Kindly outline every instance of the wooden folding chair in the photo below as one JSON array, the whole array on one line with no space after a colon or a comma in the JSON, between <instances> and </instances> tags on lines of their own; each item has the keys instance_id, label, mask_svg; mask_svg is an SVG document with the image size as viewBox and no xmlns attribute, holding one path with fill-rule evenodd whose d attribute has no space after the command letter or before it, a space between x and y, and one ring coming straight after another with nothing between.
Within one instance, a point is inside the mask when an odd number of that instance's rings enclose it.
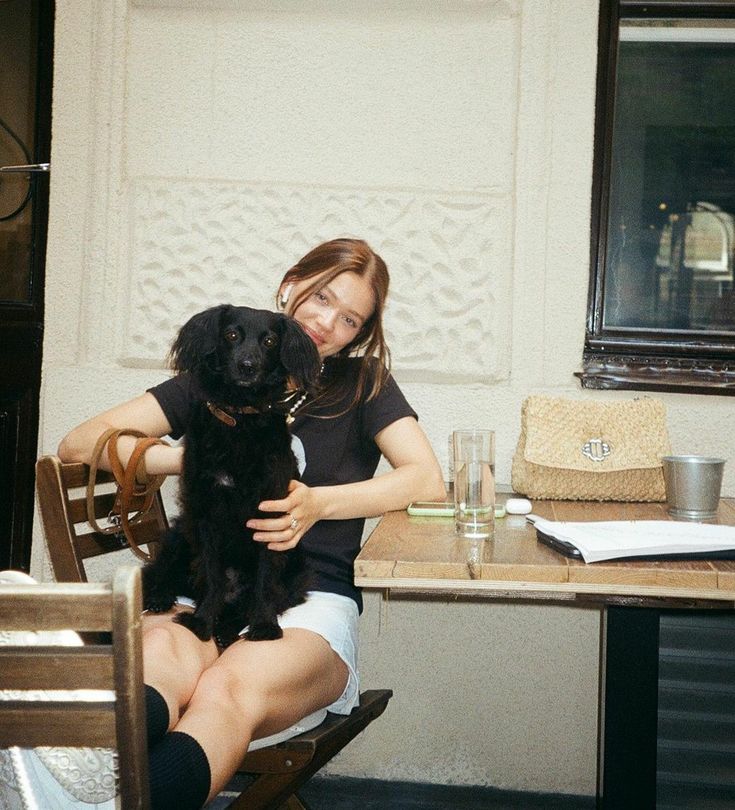
<instances>
[{"instance_id":1,"label":"wooden folding chair","mask_svg":"<svg viewBox=\"0 0 735 810\"><path fill-rule=\"evenodd\" d=\"M129 547L121 528L118 534L103 534L93 531L87 522L86 488L89 477L89 466L79 463L63 464L57 456L48 455L39 459L36 466L36 484L39 508L51 566L56 582L88 582L85 560ZM160 538L169 527L159 490L150 510L139 522L132 524L131 529L138 546L148 546L149 553L153 553ZM94 502L96 520L103 521L110 514L115 500L114 478L111 473L101 470L97 472Z\"/></svg>"},{"instance_id":2,"label":"wooden folding chair","mask_svg":"<svg viewBox=\"0 0 735 810\"><path fill-rule=\"evenodd\" d=\"M297 810L304 807L295 792L302 785L371 722L383 713L392 694L392 690L371 690L361 693L359 706L348 716L329 715L321 725L284 742L248 753L238 771L254 776L254 780L228 807L254 810ZM87 523L86 490L90 469L82 463L62 463L57 456L48 455L40 458L36 466L36 482L39 508L53 574L58 581L83 582L87 580L85 560L126 547L125 536L103 535L94 532ZM159 493L149 514L132 528L139 546L146 544L154 554L157 540L168 525L162 501ZM109 483L112 479L111 474L98 472L95 494L95 515L98 520L108 515L114 499Z\"/></svg>"},{"instance_id":3,"label":"wooden folding chair","mask_svg":"<svg viewBox=\"0 0 735 810\"><path fill-rule=\"evenodd\" d=\"M0 748L50 746L116 748L118 753L119 773L118 787L121 807L127 808L149 808L147 748L145 731L141 628L142 603L140 569L134 566L124 566L117 570L112 583L34 584L0 584L0 629L11 631L47 631L70 630L100 632L107 642L80 646L0 646L0 690L70 690L57 698L0 700ZM82 689L114 691L114 698L96 701L80 700L73 690Z\"/></svg>"}]
</instances>

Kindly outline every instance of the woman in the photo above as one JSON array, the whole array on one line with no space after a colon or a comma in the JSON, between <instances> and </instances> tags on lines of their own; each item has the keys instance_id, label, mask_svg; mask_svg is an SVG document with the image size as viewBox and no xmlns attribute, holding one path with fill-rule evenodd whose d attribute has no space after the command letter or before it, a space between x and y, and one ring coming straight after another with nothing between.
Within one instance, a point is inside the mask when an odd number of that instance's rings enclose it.
<instances>
[{"instance_id":1,"label":"woman","mask_svg":"<svg viewBox=\"0 0 735 810\"><path fill-rule=\"evenodd\" d=\"M445 494L440 467L414 413L388 373L388 354L381 321L390 278L384 262L363 240L337 239L316 247L286 273L277 293L278 307L297 320L315 344L323 361L321 392L313 401L303 401L293 415L294 449L303 469L300 481L292 481L285 499L260 503L260 509L279 516L248 521L256 540L277 551L302 543L316 576L316 586L305 602L282 615L283 638L272 641L238 641L220 653L213 641L203 642L167 615L145 615L143 640L153 807L199 807L214 797L232 777L251 740L276 733L321 708L346 715L356 704L359 693L355 666L356 620L363 603L352 576L365 518L406 507L410 501L443 499ZM75 428L59 445L61 460L88 462L97 437L108 428L134 427L154 436L186 434L187 386L181 374ZM157 445L145 452L148 473L179 474L183 448ZM123 464L130 457L135 439L123 436L118 445ZM373 479L381 453L393 469Z\"/></svg>"}]
</instances>

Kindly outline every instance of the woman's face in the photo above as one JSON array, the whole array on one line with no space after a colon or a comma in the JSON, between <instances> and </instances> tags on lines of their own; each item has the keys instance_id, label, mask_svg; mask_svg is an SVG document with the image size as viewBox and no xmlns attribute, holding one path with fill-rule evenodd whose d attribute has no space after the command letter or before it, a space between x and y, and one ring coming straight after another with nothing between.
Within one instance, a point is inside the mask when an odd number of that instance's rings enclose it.
<instances>
[{"instance_id":1,"label":"woman's face","mask_svg":"<svg viewBox=\"0 0 735 810\"><path fill-rule=\"evenodd\" d=\"M355 339L365 323L373 313L374 303L372 288L368 279L350 271L346 271L337 276L323 286L319 286L293 311L288 311L302 327L315 344L321 358L336 354ZM297 300L301 290L312 283L313 279L295 283L290 295L290 300Z\"/></svg>"}]
</instances>

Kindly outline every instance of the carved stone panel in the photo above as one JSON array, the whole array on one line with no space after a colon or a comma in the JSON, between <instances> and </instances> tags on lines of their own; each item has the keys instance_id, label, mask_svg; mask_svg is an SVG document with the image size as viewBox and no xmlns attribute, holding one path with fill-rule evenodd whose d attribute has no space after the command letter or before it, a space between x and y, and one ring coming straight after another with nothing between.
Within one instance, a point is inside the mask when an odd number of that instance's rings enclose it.
<instances>
[{"instance_id":1,"label":"carved stone panel","mask_svg":"<svg viewBox=\"0 0 735 810\"><path fill-rule=\"evenodd\" d=\"M272 309L276 289L283 273L315 244L341 235L365 238L389 265L392 286L386 317L386 329L396 367L405 379L499 380L508 376L510 319L511 223L504 195L474 193L454 194L440 192L244 185L228 182L143 178L134 183L132 191L129 307L124 326L122 364L130 366L161 366L177 328L193 313L223 301Z\"/></svg>"}]
</instances>

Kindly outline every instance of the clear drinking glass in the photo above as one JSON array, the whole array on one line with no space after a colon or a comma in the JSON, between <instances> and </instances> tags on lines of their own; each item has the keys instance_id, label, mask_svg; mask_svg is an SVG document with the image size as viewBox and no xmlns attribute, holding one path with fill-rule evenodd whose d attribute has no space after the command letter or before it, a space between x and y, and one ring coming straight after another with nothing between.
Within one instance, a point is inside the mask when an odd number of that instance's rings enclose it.
<instances>
[{"instance_id":1,"label":"clear drinking glass","mask_svg":"<svg viewBox=\"0 0 735 810\"><path fill-rule=\"evenodd\" d=\"M454 490L455 526L457 534L470 538L487 538L493 536L494 526L495 492L495 436L493 431L477 429L453 431Z\"/></svg>"}]
</instances>

